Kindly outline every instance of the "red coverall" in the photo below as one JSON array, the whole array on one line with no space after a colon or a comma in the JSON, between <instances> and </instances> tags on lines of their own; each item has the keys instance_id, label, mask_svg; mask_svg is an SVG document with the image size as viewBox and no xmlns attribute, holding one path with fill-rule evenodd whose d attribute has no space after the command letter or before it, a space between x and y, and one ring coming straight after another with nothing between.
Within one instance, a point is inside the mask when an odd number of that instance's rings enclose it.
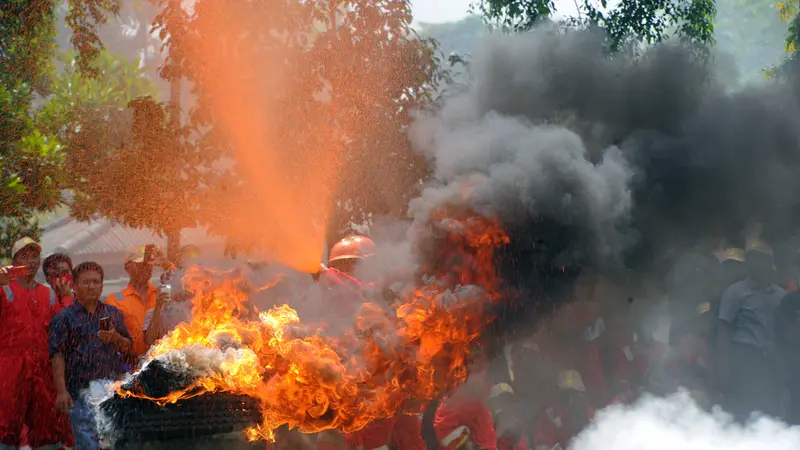
<instances>
[{"instance_id":1,"label":"red coverall","mask_svg":"<svg viewBox=\"0 0 800 450\"><path fill-rule=\"evenodd\" d=\"M425 450L425 445L421 435L421 425L419 417L403 414L399 414L392 418L382 419L371 423L363 429L354 433L349 433L345 436L347 444L354 447L361 447L365 450L394 448L402 450ZM355 289L370 285L370 283L364 283L354 277L335 269L327 269L321 275L319 281L323 286L336 287L348 286ZM360 293L354 291L354 297L342 299L341 305L350 305L354 308L361 304L360 297L355 295ZM335 443L325 442L319 442L317 450L330 449L338 449ZM338 294L347 295L348 291L344 290Z\"/></svg>"},{"instance_id":2,"label":"red coverall","mask_svg":"<svg viewBox=\"0 0 800 450\"><path fill-rule=\"evenodd\" d=\"M74 447L74 441L68 419L69 418L65 417L59 421L59 430L62 437L61 441L64 448L70 448ZM54 309L54 315L74 302L74 296L65 296L63 297L58 297ZM20 441L20 447L30 446L28 438L29 431L27 426L23 426Z\"/></svg>"},{"instance_id":3,"label":"red coverall","mask_svg":"<svg viewBox=\"0 0 800 450\"><path fill-rule=\"evenodd\" d=\"M647 371L648 363L646 356L635 351L635 343L632 339L627 342L612 342L613 357L611 371L611 379L616 380L624 380L636 384L640 383L644 378Z\"/></svg>"},{"instance_id":4,"label":"red coverall","mask_svg":"<svg viewBox=\"0 0 800 450\"><path fill-rule=\"evenodd\" d=\"M66 307L72 305L76 299L72 296L65 296L63 297L58 297L55 305L54 312L56 314Z\"/></svg>"},{"instance_id":5,"label":"red coverall","mask_svg":"<svg viewBox=\"0 0 800 450\"><path fill-rule=\"evenodd\" d=\"M0 343L0 390L0 443L17 447L20 443L23 424L28 426L27 442L34 448L56 444L61 440L66 428L67 417L55 411L55 391L48 349L48 326L56 308L56 294L45 286L37 284L32 290L24 289L16 280L0 289Z\"/></svg>"},{"instance_id":6,"label":"red coverall","mask_svg":"<svg viewBox=\"0 0 800 450\"><path fill-rule=\"evenodd\" d=\"M465 449L464 444L468 439L480 449L493 449L497 447L497 442L492 415L487 405L480 399L454 401L453 398L447 398L442 401L437 410L434 421L434 428L442 450Z\"/></svg>"},{"instance_id":7,"label":"red coverall","mask_svg":"<svg viewBox=\"0 0 800 450\"><path fill-rule=\"evenodd\" d=\"M399 414L396 419L391 439L390 448L401 450L427 450L427 447L422 437L422 420L420 416L415 415Z\"/></svg>"},{"instance_id":8,"label":"red coverall","mask_svg":"<svg viewBox=\"0 0 800 450\"><path fill-rule=\"evenodd\" d=\"M461 396L457 392L455 396L443 399L436 412L434 422L434 429L442 450L464 450L469 448L513 450L524 450L528 448L524 437L515 442L504 436L498 439L495 428L494 418L488 402L494 383L489 375L487 368L481 368L475 373L476 383L483 386L485 391ZM474 447L466 446L469 441ZM476 362L476 366L484 362Z\"/></svg>"},{"instance_id":9,"label":"red coverall","mask_svg":"<svg viewBox=\"0 0 800 450\"><path fill-rule=\"evenodd\" d=\"M352 447L357 447L367 450L379 449L384 450L392 449L397 450L426 450L421 431L421 419L414 415L398 414L396 417L377 421L370 424L360 431L346 434L347 444Z\"/></svg>"}]
</instances>

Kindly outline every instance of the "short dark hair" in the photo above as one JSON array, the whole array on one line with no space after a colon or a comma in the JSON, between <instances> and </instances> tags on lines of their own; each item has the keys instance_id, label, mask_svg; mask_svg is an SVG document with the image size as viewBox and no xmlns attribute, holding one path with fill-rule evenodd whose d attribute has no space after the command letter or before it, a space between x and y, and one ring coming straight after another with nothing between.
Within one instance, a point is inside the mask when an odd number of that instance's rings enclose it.
<instances>
[{"instance_id":1,"label":"short dark hair","mask_svg":"<svg viewBox=\"0 0 800 450\"><path fill-rule=\"evenodd\" d=\"M72 272L73 268L73 264L71 259L68 255L61 253L55 253L45 258L42 264L43 269L46 275L47 271L53 268L58 264L62 262L66 262Z\"/></svg>"},{"instance_id":2,"label":"short dark hair","mask_svg":"<svg viewBox=\"0 0 800 450\"><path fill-rule=\"evenodd\" d=\"M84 262L78 265L73 271L73 279L77 282L78 278L81 273L91 271L99 273L102 281L104 280L104 271L101 265L95 262L90 261L88 262Z\"/></svg>"}]
</instances>

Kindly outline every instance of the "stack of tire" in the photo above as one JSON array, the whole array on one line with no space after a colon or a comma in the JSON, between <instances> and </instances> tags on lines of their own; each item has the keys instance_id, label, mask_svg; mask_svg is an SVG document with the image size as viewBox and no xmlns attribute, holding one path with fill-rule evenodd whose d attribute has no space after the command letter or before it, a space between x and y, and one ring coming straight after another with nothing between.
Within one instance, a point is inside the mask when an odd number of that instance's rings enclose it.
<instances>
[{"instance_id":1,"label":"stack of tire","mask_svg":"<svg viewBox=\"0 0 800 450\"><path fill-rule=\"evenodd\" d=\"M243 430L261 422L262 417L259 402L251 397L218 392L191 396L163 406L145 398L115 395L102 402L97 409L101 434L111 437L115 442L115 448L157 448L147 444L168 444L175 448L198 448L201 442L211 443L223 436L229 436L232 440L245 442ZM159 361L151 361L148 365L123 384L122 388L141 397L162 398L175 391L182 390L191 385L192 381ZM241 448L230 443L218 447L201 445L205 448Z\"/></svg>"}]
</instances>

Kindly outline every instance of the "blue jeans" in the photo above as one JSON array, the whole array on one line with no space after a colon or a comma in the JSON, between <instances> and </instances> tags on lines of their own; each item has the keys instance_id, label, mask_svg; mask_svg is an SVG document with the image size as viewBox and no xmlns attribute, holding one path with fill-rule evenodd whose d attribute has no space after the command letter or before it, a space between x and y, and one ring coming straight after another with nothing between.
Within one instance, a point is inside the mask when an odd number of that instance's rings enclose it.
<instances>
[{"instance_id":1,"label":"blue jeans","mask_svg":"<svg viewBox=\"0 0 800 450\"><path fill-rule=\"evenodd\" d=\"M99 450L99 443L94 416L94 412L88 404L82 399L75 399L72 409L70 411L70 421L76 449L85 450Z\"/></svg>"}]
</instances>

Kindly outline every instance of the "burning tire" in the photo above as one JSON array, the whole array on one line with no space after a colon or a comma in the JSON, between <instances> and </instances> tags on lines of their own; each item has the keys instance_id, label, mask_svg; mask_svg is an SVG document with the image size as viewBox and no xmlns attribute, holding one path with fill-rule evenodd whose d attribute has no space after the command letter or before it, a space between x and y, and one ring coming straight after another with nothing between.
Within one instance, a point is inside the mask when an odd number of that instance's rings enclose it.
<instances>
[{"instance_id":1,"label":"burning tire","mask_svg":"<svg viewBox=\"0 0 800 450\"><path fill-rule=\"evenodd\" d=\"M162 407L148 400L129 398L122 399L117 398L114 417L117 442L122 445L173 440L192 440L242 431L248 427L258 424L262 418L258 403L254 399L244 396L238 396L216 393L187 399Z\"/></svg>"}]
</instances>

